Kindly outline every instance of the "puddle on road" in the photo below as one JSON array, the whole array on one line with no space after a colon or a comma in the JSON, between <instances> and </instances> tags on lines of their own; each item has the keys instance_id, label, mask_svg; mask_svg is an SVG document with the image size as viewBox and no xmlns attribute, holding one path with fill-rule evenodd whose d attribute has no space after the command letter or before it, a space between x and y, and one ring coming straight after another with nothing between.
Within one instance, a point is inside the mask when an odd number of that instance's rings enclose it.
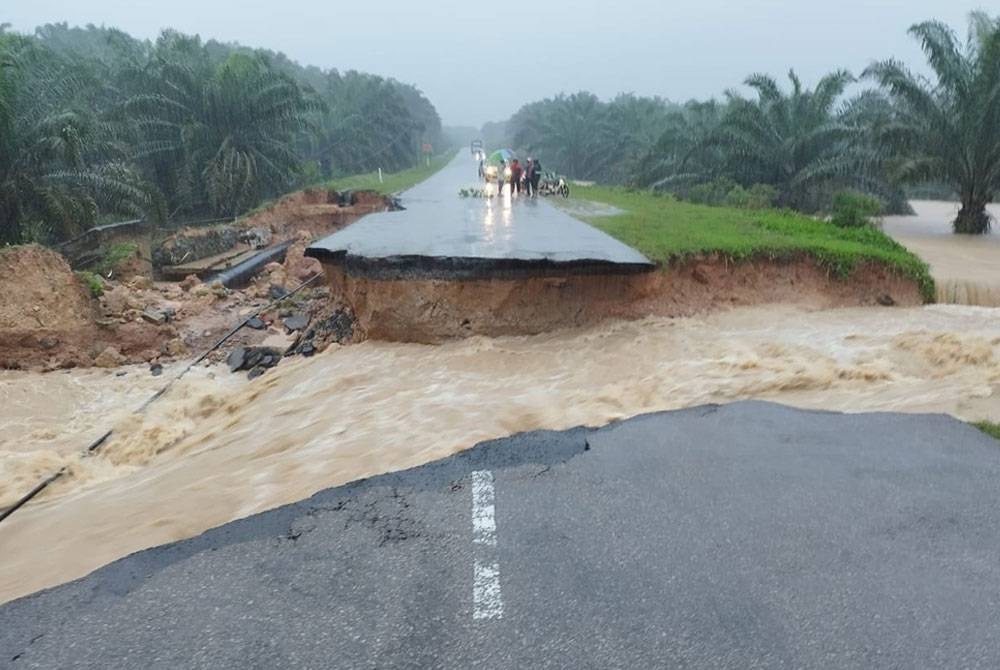
<instances>
[{"instance_id":1,"label":"puddle on road","mask_svg":"<svg viewBox=\"0 0 1000 670\"><path fill-rule=\"evenodd\" d=\"M8 504L46 473L68 463L72 475L0 525L0 602L75 578L130 552L194 535L228 521L306 497L323 488L447 456L483 440L541 428L561 429L583 424L594 426L645 412L757 397L805 407L852 411L879 410L946 412L968 419L1000 418L996 393L1000 379L1000 311L985 308L940 306L906 309L850 309L813 312L793 307L765 306L685 319L652 318L529 337L472 338L439 346L370 342L284 363L252 383L221 369L196 369L142 416L128 413L164 382L136 369L124 377L96 370L46 374L0 372L0 397L5 403L0 429L0 506ZM99 456L80 460L76 452L112 424L116 432Z\"/></svg>"}]
</instances>

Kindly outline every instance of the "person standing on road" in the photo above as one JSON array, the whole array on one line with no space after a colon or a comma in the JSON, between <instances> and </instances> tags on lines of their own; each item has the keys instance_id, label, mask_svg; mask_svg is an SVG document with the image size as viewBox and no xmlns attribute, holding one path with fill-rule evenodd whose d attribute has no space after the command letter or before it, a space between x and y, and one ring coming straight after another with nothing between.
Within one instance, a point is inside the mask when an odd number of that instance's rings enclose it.
<instances>
[{"instance_id":1,"label":"person standing on road","mask_svg":"<svg viewBox=\"0 0 1000 670\"><path fill-rule=\"evenodd\" d=\"M504 174L506 167L506 161L500 160L499 164L496 169L496 178L497 194L498 196L502 195L503 186L504 182Z\"/></svg>"},{"instance_id":2,"label":"person standing on road","mask_svg":"<svg viewBox=\"0 0 1000 670\"><path fill-rule=\"evenodd\" d=\"M538 193L538 188L541 176L541 167L540 162L536 159L529 159L530 163L530 167L528 177L530 184L530 191L532 195L537 197Z\"/></svg>"},{"instance_id":3,"label":"person standing on road","mask_svg":"<svg viewBox=\"0 0 1000 670\"><path fill-rule=\"evenodd\" d=\"M521 180L523 173L523 169L517 159L513 159L511 165L511 175L510 179L511 185L510 184L511 195L515 194L515 190L520 194L521 186Z\"/></svg>"}]
</instances>

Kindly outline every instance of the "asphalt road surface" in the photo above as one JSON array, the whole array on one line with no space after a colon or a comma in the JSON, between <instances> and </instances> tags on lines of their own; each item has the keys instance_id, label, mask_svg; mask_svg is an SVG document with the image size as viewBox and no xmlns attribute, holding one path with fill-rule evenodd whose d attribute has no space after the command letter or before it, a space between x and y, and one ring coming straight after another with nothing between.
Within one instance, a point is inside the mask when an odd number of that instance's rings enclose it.
<instances>
[{"instance_id":1,"label":"asphalt road surface","mask_svg":"<svg viewBox=\"0 0 1000 670\"><path fill-rule=\"evenodd\" d=\"M440 462L319 493L309 500L232 523L193 539L135 554L78 581L0 607L0 668L515 668L991 668L1000 665L1000 443L945 416L847 415L802 411L752 401L644 416L596 430L533 433L488 443Z\"/></svg>"},{"instance_id":2,"label":"asphalt road surface","mask_svg":"<svg viewBox=\"0 0 1000 670\"><path fill-rule=\"evenodd\" d=\"M400 199L405 210L372 214L310 246L307 254L321 258L347 255L348 260L359 259L370 261L418 259L425 265L435 259L478 261L488 266L500 263L546 263L561 264L600 263L638 271L651 269L652 265L642 254L608 235L572 217L548 203L544 197L511 196L506 193L499 198L459 197L459 190L465 188L483 189L476 176L477 163L461 151L448 165L425 181L404 193Z\"/></svg>"}]
</instances>

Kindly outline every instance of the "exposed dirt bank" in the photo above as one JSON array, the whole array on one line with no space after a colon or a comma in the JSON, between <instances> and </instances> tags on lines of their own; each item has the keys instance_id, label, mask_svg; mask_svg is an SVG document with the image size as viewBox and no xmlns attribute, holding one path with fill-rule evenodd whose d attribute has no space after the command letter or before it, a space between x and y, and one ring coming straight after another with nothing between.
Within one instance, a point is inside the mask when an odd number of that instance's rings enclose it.
<instances>
[{"instance_id":1,"label":"exposed dirt bank","mask_svg":"<svg viewBox=\"0 0 1000 670\"><path fill-rule=\"evenodd\" d=\"M311 240L339 230L368 214L393 208L397 206L391 198L369 191L343 193L324 189L309 189L290 194L254 213L233 223L215 225L208 227L186 227L166 238L153 252L154 265L166 276L180 277L192 272L204 277L226 268L232 259L242 259L255 250L292 239Z\"/></svg>"},{"instance_id":2,"label":"exposed dirt bank","mask_svg":"<svg viewBox=\"0 0 1000 670\"><path fill-rule=\"evenodd\" d=\"M320 270L317 261L302 256L309 237L306 233L290 248L283 263L270 263L246 290L234 290L204 284L192 278L180 283L154 282L143 276L103 281L103 294L95 299L60 254L38 246L15 247L0 251L0 286L4 286L5 298L0 303L0 368L44 370L83 367L114 367L145 362L155 367L191 357L209 348L237 323ZM317 284L263 313L259 322L240 331L214 358L224 358L228 347L265 344L283 350L294 343L298 334L289 331L283 321L289 317L305 315L307 325L330 317L335 312L328 307L329 290ZM331 333L313 338L313 351L323 350Z\"/></svg>"},{"instance_id":3,"label":"exposed dirt bank","mask_svg":"<svg viewBox=\"0 0 1000 670\"><path fill-rule=\"evenodd\" d=\"M477 280L411 279L376 279L354 276L332 263L324 263L333 296L342 300L354 310L360 330L371 339L430 343L473 335L535 334L561 328L590 325L609 318L635 319L650 316L688 316L732 307L772 303L793 304L816 308L880 305L916 306L923 303L917 283L876 264L863 265L846 278L836 278L812 261L732 263L715 256L648 273L621 275L590 275Z\"/></svg>"},{"instance_id":4,"label":"exposed dirt bank","mask_svg":"<svg viewBox=\"0 0 1000 670\"><path fill-rule=\"evenodd\" d=\"M150 323L114 324L102 322L100 305L90 297L88 290L59 253L34 245L0 250L0 284L3 288L4 298L0 305L0 368L51 367L74 367L84 365L119 365L130 360L121 351L127 351L140 358L161 339L167 341L176 335L168 325L162 333Z\"/></svg>"},{"instance_id":5,"label":"exposed dirt bank","mask_svg":"<svg viewBox=\"0 0 1000 670\"><path fill-rule=\"evenodd\" d=\"M0 251L0 285L5 293L0 305L0 368L49 370L79 367L111 367L138 363L163 364L197 354L211 346L238 321L276 297L322 270L317 260L303 256L311 240L346 226L364 215L396 206L391 199L369 190L347 193L318 189L293 193L232 225L179 231L164 242L152 256L160 263L196 262L201 257L219 253L234 257L241 252L253 253L253 247L292 240L283 262L268 265L245 290L235 290L205 285L192 276L181 283L152 281L147 273L137 270L135 257L124 259L114 270L112 279L100 279L103 295L96 299L61 254L34 244ZM336 312L327 308L328 289L303 291L296 299L262 315L262 328L242 330L229 346L265 344L283 349L296 341L283 325L282 318L306 312L320 321ZM327 341L321 336L314 339L315 349L320 351ZM217 268L206 267L202 268L209 275Z\"/></svg>"}]
</instances>

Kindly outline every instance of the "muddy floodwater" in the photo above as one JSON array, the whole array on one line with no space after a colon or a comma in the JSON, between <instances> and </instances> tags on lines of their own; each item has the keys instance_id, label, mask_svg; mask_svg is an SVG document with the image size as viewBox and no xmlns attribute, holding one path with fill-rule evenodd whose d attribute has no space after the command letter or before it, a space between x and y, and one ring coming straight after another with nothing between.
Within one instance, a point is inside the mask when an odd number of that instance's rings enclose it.
<instances>
[{"instance_id":1,"label":"muddy floodwater","mask_svg":"<svg viewBox=\"0 0 1000 670\"><path fill-rule=\"evenodd\" d=\"M909 249L928 262L937 286L937 302L1000 307L1000 205L991 205L988 209L994 220L993 232L986 235L955 235L952 231L952 224L960 205L952 201L910 201L916 215L884 217L883 229Z\"/></svg>"},{"instance_id":2,"label":"muddy floodwater","mask_svg":"<svg viewBox=\"0 0 1000 670\"><path fill-rule=\"evenodd\" d=\"M748 308L696 318L654 318L529 337L475 338L434 346L372 342L330 350L311 359L288 360L252 383L221 368L197 368L140 416L131 412L168 377L152 378L144 368L128 368L124 376L96 370L49 373L0 372L0 507L9 504L44 475L66 464L72 474L0 525L0 602L75 578L135 550L191 536L233 519L307 497L320 489L447 456L483 440L536 429L596 425L646 412L749 398L769 399L803 407L850 411L946 412L965 419L1000 419L1000 310L942 304L920 308L817 310L776 306ZM116 432L99 456L81 459L77 452L111 425Z\"/></svg>"}]
</instances>

